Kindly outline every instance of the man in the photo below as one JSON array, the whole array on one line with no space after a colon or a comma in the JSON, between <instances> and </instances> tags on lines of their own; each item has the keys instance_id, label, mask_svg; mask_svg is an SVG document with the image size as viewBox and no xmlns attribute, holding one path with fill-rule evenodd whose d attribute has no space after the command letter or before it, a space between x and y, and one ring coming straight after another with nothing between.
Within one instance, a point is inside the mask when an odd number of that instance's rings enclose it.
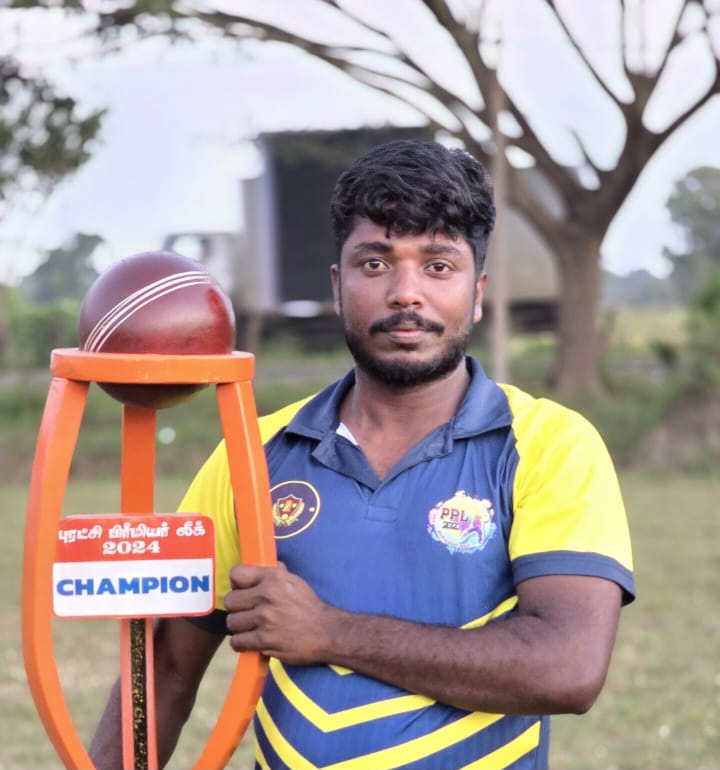
<instances>
[{"instance_id":1,"label":"man","mask_svg":"<svg viewBox=\"0 0 720 770\"><path fill-rule=\"evenodd\" d=\"M484 168L468 154L432 143L400 141L378 147L354 163L339 179L330 206L340 259L331 271L335 303L355 365L348 375L313 398L260 419L271 483L279 567L242 566L233 536L218 541L218 611L204 618L162 620L157 627L155 652L160 763L170 756L206 666L226 633L234 651L258 650L272 659L255 719L256 757L260 768L546 768L549 714L585 712L597 698L606 677L622 604L634 598L631 551L622 499L609 455L595 430L578 413L490 380L466 350L472 326L481 319L485 283L484 260L494 218L490 181ZM180 507L214 516L219 532L233 533L233 504L222 443L195 479ZM117 692L99 728L90 753L99 767L119 767Z\"/></svg>"}]
</instances>

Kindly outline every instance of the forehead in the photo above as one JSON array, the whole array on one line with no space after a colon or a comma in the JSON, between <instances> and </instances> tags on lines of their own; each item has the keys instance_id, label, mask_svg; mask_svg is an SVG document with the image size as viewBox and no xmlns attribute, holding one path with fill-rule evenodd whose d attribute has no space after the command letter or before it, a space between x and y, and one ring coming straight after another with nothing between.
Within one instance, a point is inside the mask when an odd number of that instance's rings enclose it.
<instances>
[{"instance_id":1,"label":"forehead","mask_svg":"<svg viewBox=\"0 0 720 770\"><path fill-rule=\"evenodd\" d=\"M392 250L398 249L413 248L421 250L439 250L445 247L450 251L466 254L469 258L473 259L473 250L463 237L454 238L442 232L433 233L427 232L416 234L411 233L401 234L392 231L388 232L386 225L378 225L369 219L362 217L357 217L349 234L342 248L342 255L349 255L366 245L375 244L384 246Z\"/></svg>"}]
</instances>

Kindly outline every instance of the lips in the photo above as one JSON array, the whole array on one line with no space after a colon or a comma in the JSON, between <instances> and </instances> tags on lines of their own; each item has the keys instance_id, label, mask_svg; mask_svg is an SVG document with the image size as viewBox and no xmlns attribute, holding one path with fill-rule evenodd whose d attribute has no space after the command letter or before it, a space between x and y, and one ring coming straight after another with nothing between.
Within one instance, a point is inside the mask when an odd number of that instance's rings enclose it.
<instances>
[{"instance_id":1,"label":"lips","mask_svg":"<svg viewBox=\"0 0 720 770\"><path fill-rule=\"evenodd\" d=\"M394 327L387 332L391 336L396 336L405 339L418 337L427 333L427 331L421 328L415 327Z\"/></svg>"},{"instance_id":2,"label":"lips","mask_svg":"<svg viewBox=\"0 0 720 770\"><path fill-rule=\"evenodd\" d=\"M415 332L427 331L426 327L415 324L410 325L408 324L401 325L397 325L387 330L391 333Z\"/></svg>"},{"instance_id":3,"label":"lips","mask_svg":"<svg viewBox=\"0 0 720 770\"><path fill-rule=\"evenodd\" d=\"M441 324L425 319L418 314L414 313L397 313L385 319L380 320L372 324L370 328L370 334L383 333L396 334L405 338L413 334L421 335L426 332L434 332L440 334L445 330Z\"/></svg>"}]
</instances>

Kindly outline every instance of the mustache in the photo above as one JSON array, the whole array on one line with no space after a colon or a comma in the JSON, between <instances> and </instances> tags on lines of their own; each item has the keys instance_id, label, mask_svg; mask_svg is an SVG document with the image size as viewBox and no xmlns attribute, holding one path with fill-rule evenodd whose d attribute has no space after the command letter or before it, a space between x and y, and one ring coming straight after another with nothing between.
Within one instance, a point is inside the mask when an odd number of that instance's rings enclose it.
<instances>
[{"instance_id":1,"label":"mustache","mask_svg":"<svg viewBox=\"0 0 720 770\"><path fill-rule=\"evenodd\" d=\"M389 332L401 325L407 327L412 326L420 330L442 334L445 328L442 324L424 318L414 311L400 311L395 313L387 318L376 321L369 327L370 334Z\"/></svg>"}]
</instances>

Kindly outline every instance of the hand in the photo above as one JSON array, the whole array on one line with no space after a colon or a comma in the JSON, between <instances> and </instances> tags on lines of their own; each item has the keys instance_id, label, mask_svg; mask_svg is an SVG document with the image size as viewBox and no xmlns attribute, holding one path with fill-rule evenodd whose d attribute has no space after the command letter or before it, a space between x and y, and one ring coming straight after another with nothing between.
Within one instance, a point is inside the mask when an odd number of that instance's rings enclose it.
<instances>
[{"instance_id":1,"label":"hand","mask_svg":"<svg viewBox=\"0 0 720 770\"><path fill-rule=\"evenodd\" d=\"M232 590L225 596L224 603L228 612L227 627L232 635L230 641L231 647L238 652L254 650L292 664L309 664L325 662L322 658L322 651L329 636L327 632L332 615L338 611L321 601L305 581L288 571L283 563L275 567L262 567L237 564L230 572Z\"/></svg>"}]
</instances>

